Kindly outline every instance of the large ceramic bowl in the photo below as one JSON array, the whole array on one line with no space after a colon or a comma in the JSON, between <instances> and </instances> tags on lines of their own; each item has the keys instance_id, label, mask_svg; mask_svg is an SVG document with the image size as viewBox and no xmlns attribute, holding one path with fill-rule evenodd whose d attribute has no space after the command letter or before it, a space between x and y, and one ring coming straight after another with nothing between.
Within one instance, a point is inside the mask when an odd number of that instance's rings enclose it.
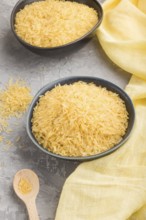
<instances>
[{"instance_id":1,"label":"large ceramic bowl","mask_svg":"<svg viewBox=\"0 0 146 220\"><path fill-rule=\"evenodd\" d=\"M53 82L48 84L41 89L39 91L35 96L32 102L28 111L27 120L27 132L29 136L32 141L36 146L38 148L43 151L49 155L59 158L70 160L77 160L79 161L90 160L102 157L107 155L115 151L116 150L126 142L130 135L134 124L135 114L134 108L131 100L127 94L120 88L114 84L108 81L99 78L93 77L83 77L77 76L79 77L69 77L57 80ZM81 81L89 83L93 83L98 86L104 87L108 90L113 92L119 94L120 98L125 102L126 108L129 114L128 126L125 135L123 136L121 141L111 148L101 153L90 156L72 157L63 156L56 154L53 153L42 147L37 141L34 136L32 132L32 125L31 121L33 113L33 110L41 95L44 95L47 91L52 90L55 86L59 84L62 85L67 84L71 84L80 81Z\"/></svg>"},{"instance_id":2,"label":"large ceramic bowl","mask_svg":"<svg viewBox=\"0 0 146 220\"><path fill-rule=\"evenodd\" d=\"M103 16L103 12L101 4L96 0L74 0L76 2L80 3L85 4L93 8L97 11L98 15L98 22L94 25L92 29L84 35L79 38L78 39L64 45L55 47L41 47L33 46L25 41L19 37L15 31L15 26L14 28L15 22L15 17L17 13L18 12L25 7L25 6L34 2L40 1L42 0L19 0L15 6L14 7L11 14L11 28L17 40L24 46L33 52L35 52L41 54L47 54L47 52L54 50L62 50L68 48L74 47L74 45L85 39L86 39L92 36L95 31L99 26L101 23Z\"/></svg>"}]
</instances>

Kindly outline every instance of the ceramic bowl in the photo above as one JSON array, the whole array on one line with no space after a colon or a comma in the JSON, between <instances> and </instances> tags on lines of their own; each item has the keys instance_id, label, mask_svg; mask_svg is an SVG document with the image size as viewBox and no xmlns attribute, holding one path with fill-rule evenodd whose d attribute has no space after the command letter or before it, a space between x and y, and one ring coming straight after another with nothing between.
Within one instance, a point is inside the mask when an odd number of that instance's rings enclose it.
<instances>
[{"instance_id":1,"label":"ceramic bowl","mask_svg":"<svg viewBox=\"0 0 146 220\"><path fill-rule=\"evenodd\" d=\"M39 54L46 54L51 51L58 50L60 51L65 50L69 48L73 48L75 45L76 44L80 43L81 41L92 37L96 30L99 26L101 24L103 16L103 10L101 4L96 0L75 0L75 2L85 4L93 8L97 11L98 15L98 21L91 30L81 37L69 43L65 44L61 46L53 47L40 47L34 46L26 42L18 36L16 32L15 31L15 26L14 28L15 22L15 17L17 13L18 12L25 7L25 6L34 2L37 2L38 0L19 0L14 7L11 14L11 28L14 35L19 42L28 49ZM39 0L40 1L42 0Z\"/></svg>"},{"instance_id":2,"label":"ceramic bowl","mask_svg":"<svg viewBox=\"0 0 146 220\"><path fill-rule=\"evenodd\" d=\"M135 114L134 108L132 102L130 98L126 93L126 92L116 85L110 82L100 78L83 76L81 76L76 77L69 77L57 80L48 84L39 90L37 94L35 96L32 102L28 111L27 120L27 131L28 135L37 148L38 148L49 155L59 158L69 160L76 160L81 161L90 160L98 158L100 158L114 152L116 150L124 144L128 139L131 133L134 124ZM104 87L108 90L113 92L119 94L120 97L124 102L129 115L128 126L125 134L122 138L121 141L111 148L101 153L90 156L72 157L63 156L56 154L53 153L42 147L37 141L34 136L32 132L32 125L31 121L33 113L33 110L37 103L40 97L40 96L44 95L47 91L51 90L56 86L59 84L61 85L74 83L80 81L82 81L88 83L93 83L98 86Z\"/></svg>"}]
</instances>

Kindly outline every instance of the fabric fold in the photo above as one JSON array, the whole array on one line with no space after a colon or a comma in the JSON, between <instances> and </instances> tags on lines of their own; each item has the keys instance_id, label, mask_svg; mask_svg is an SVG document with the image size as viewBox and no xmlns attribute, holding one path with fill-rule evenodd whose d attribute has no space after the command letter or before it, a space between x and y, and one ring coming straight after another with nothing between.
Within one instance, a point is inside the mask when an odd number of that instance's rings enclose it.
<instances>
[{"instance_id":1,"label":"fabric fold","mask_svg":"<svg viewBox=\"0 0 146 220\"><path fill-rule=\"evenodd\" d=\"M111 60L119 66L126 71L131 73L146 80L146 13L144 13L144 9L146 4L145 0L134 1L130 0L110 0L105 2L103 6L104 10L104 18L101 26L97 32L98 38L105 52ZM131 63L131 65L128 64Z\"/></svg>"}]
</instances>

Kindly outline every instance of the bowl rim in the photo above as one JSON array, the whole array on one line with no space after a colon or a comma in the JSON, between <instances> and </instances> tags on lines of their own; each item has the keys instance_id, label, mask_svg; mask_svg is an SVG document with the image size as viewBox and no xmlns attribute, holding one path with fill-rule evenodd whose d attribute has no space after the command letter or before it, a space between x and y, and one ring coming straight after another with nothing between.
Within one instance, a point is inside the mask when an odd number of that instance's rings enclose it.
<instances>
[{"instance_id":1,"label":"bowl rim","mask_svg":"<svg viewBox=\"0 0 146 220\"><path fill-rule=\"evenodd\" d=\"M42 87L36 94L33 99L29 107L27 115L26 123L26 127L27 133L29 137L35 146L36 146L42 151L46 153L51 156L61 159L63 159L73 161L86 161L100 158L108 155L115 151L123 145L129 138L134 126L135 118L135 111L134 106L131 99L125 91L115 84L111 82L101 78L89 76L75 76L71 77L67 77L61 78L57 80L51 82ZM30 127L33 109L38 101L41 95L46 94L44 93L52 89L57 85L62 83L65 84L71 84L75 82L82 81L86 82L89 80L94 83L98 81L107 84L112 88L116 89L117 93L121 95L122 94L125 99L129 103L132 113L132 120L130 130L126 133L125 134L126 136L122 139L115 145L111 148L103 152L96 154L88 156L80 156L72 157L74 156L68 157L70 156L64 156L57 154L53 153L46 149L37 142L31 130L31 125ZM64 83L66 81L74 80L73 81L73 82ZM105 86L101 85L103 86L101 87L107 87Z\"/></svg>"},{"instance_id":2,"label":"bowl rim","mask_svg":"<svg viewBox=\"0 0 146 220\"><path fill-rule=\"evenodd\" d=\"M27 1L25 0L19 0L15 5L11 13L10 19L10 23L11 29L14 35L17 39L19 41L24 45L33 49L36 49L42 51L52 50L65 48L65 47L73 45L76 43L77 43L84 39L94 32L97 28L98 27L99 27L103 19L103 9L101 3L97 0L91 0L93 1L97 4L100 12L100 19L98 16L98 21L92 28L92 29L85 34L79 38L75 40L65 44L59 46L51 47L42 47L34 46L29 43L25 41L20 37L17 34L14 27L15 23L14 24L15 17L15 15L16 17L15 12L17 8L21 3ZM42 0L33 0L32 4L34 2L44 1ZM28 5L27 3L26 5Z\"/></svg>"}]
</instances>

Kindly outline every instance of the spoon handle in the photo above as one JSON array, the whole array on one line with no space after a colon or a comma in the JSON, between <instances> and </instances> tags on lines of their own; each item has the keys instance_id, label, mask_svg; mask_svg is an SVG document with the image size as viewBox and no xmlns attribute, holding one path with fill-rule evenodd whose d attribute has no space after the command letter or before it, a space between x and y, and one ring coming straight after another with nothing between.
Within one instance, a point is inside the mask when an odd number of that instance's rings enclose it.
<instances>
[{"instance_id":1,"label":"spoon handle","mask_svg":"<svg viewBox=\"0 0 146 220\"><path fill-rule=\"evenodd\" d=\"M36 204L34 199L30 200L30 201L26 203L26 207L28 212L29 218L29 220L39 220L38 212L37 211Z\"/></svg>"}]
</instances>

